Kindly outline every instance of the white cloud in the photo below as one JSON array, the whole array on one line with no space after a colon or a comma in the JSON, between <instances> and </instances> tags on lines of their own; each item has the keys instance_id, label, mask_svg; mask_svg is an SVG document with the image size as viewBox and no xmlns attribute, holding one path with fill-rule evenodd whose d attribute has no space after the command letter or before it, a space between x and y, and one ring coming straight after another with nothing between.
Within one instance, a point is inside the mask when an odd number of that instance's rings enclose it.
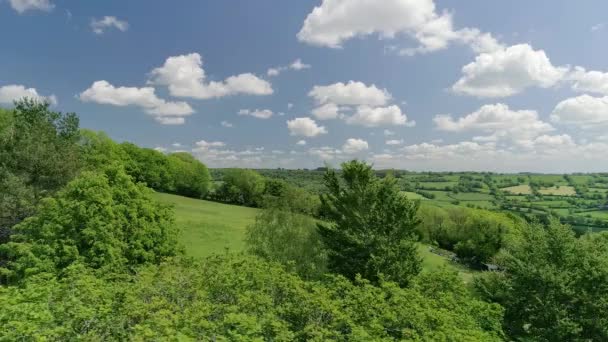
<instances>
[{"instance_id":1,"label":"white cloud","mask_svg":"<svg viewBox=\"0 0 608 342\"><path fill-rule=\"evenodd\" d=\"M294 103L288 103L287 106L288 110L292 109L294 105L292 104Z\"/></svg>"},{"instance_id":2,"label":"white cloud","mask_svg":"<svg viewBox=\"0 0 608 342\"><path fill-rule=\"evenodd\" d=\"M301 61L302 60L298 58L291 64L290 64L289 68L293 70L300 70L312 68L310 64L306 64Z\"/></svg>"},{"instance_id":3,"label":"white cloud","mask_svg":"<svg viewBox=\"0 0 608 342\"><path fill-rule=\"evenodd\" d=\"M318 126L314 120L307 117L303 117L301 118L296 118L292 120L287 121L287 125L291 135L297 136L314 137L322 134L326 134L328 132L324 126Z\"/></svg>"},{"instance_id":4,"label":"white cloud","mask_svg":"<svg viewBox=\"0 0 608 342\"><path fill-rule=\"evenodd\" d=\"M296 144L296 145L303 146L307 144L308 143L304 140L299 140Z\"/></svg>"},{"instance_id":5,"label":"white cloud","mask_svg":"<svg viewBox=\"0 0 608 342\"><path fill-rule=\"evenodd\" d=\"M16 11L21 14L27 11L37 10L49 12L56 6L48 0L9 0L11 7Z\"/></svg>"},{"instance_id":6,"label":"white cloud","mask_svg":"<svg viewBox=\"0 0 608 342\"><path fill-rule=\"evenodd\" d=\"M251 116L260 119L268 119L272 117L274 113L270 110L266 109L261 110L259 109L252 110L246 109L243 109L239 110L238 115L242 115Z\"/></svg>"},{"instance_id":7,"label":"white cloud","mask_svg":"<svg viewBox=\"0 0 608 342\"><path fill-rule=\"evenodd\" d=\"M342 151L347 154L354 154L365 151L369 149L369 146L367 141L360 139L350 138L346 140L346 141L342 147Z\"/></svg>"},{"instance_id":8,"label":"white cloud","mask_svg":"<svg viewBox=\"0 0 608 342\"><path fill-rule=\"evenodd\" d=\"M483 53L477 56L475 61L462 68L463 77L455 83L452 88L456 93L484 97L507 97L521 92L526 88L534 86L544 88L548 88L554 86L566 75L568 67L554 67L543 50L535 50L528 44L515 45L489 53Z\"/></svg>"},{"instance_id":9,"label":"white cloud","mask_svg":"<svg viewBox=\"0 0 608 342\"><path fill-rule=\"evenodd\" d=\"M175 117L165 116L158 116L154 119L158 122L163 125L181 125L185 123L185 121L184 117L178 117L180 116Z\"/></svg>"},{"instance_id":10,"label":"white cloud","mask_svg":"<svg viewBox=\"0 0 608 342\"><path fill-rule=\"evenodd\" d=\"M262 95L269 95L273 93L273 89L268 81L261 79L250 73L246 73L235 76L231 76L220 82L212 81L207 82L205 72L202 66L202 57L197 53L191 53L191 54L169 57L162 67L156 68L151 72L151 84L168 86L169 91L172 96L183 97L189 97L199 99L219 98L220 97L239 94Z\"/></svg>"},{"instance_id":11,"label":"white cloud","mask_svg":"<svg viewBox=\"0 0 608 342\"><path fill-rule=\"evenodd\" d=\"M326 161L333 160L339 158L343 158L341 150L330 147L324 146L325 147L316 148L312 148L308 150L308 154L309 154L318 158L321 160Z\"/></svg>"},{"instance_id":12,"label":"white cloud","mask_svg":"<svg viewBox=\"0 0 608 342\"><path fill-rule=\"evenodd\" d=\"M383 132L384 135L387 136L391 136L395 135L395 132L387 129L386 128Z\"/></svg>"},{"instance_id":13,"label":"white cloud","mask_svg":"<svg viewBox=\"0 0 608 342\"><path fill-rule=\"evenodd\" d=\"M336 104L332 103L326 103L317 108L313 109L312 114L314 117L320 120L325 120L334 119L338 118L339 114L339 108Z\"/></svg>"},{"instance_id":14,"label":"white cloud","mask_svg":"<svg viewBox=\"0 0 608 342\"><path fill-rule=\"evenodd\" d=\"M337 105L360 105L381 106L386 104L392 97L390 93L385 89L378 89L375 85L367 86L361 82L350 81L346 84L340 82L325 86L314 86L308 95L316 100L317 104L333 103Z\"/></svg>"},{"instance_id":15,"label":"white cloud","mask_svg":"<svg viewBox=\"0 0 608 342\"><path fill-rule=\"evenodd\" d=\"M269 68L267 71L267 75L270 76L278 76L282 70L278 68Z\"/></svg>"},{"instance_id":16,"label":"white cloud","mask_svg":"<svg viewBox=\"0 0 608 342\"><path fill-rule=\"evenodd\" d=\"M224 147L227 145L223 142L218 141L208 142L204 140L201 140L195 143L196 147L192 150L197 151L205 151L210 149L211 148L219 148Z\"/></svg>"},{"instance_id":17,"label":"white cloud","mask_svg":"<svg viewBox=\"0 0 608 342\"><path fill-rule=\"evenodd\" d=\"M404 141L403 139L398 140L394 139L390 140L385 141L386 145L393 145L391 146L397 145L401 145L405 142Z\"/></svg>"},{"instance_id":18,"label":"white cloud","mask_svg":"<svg viewBox=\"0 0 608 342\"><path fill-rule=\"evenodd\" d=\"M221 124L223 127L232 128L233 126L233 124L227 121L222 121Z\"/></svg>"},{"instance_id":19,"label":"white cloud","mask_svg":"<svg viewBox=\"0 0 608 342\"><path fill-rule=\"evenodd\" d=\"M176 125L184 123L184 117L192 114L194 111L187 102L169 102L156 96L154 88L150 87L136 88L138 87L116 87L104 80L95 82L78 96L81 101L118 106L126 106L133 105L143 108L145 112L154 116L156 120L162 124Z\"/></svg>"},{"instance_id":20,"label":"white cloud","mask_svg":"<svg viewBox=\"0 0 608 342\"><path fill-rule=\"evenodd\" d=\"M605 128L608 123L608 96L602 97L593 97L585 94L580 96L566 99L557 104L552 113L551 118L552 122L560 124L567 124L579 126L586 129L599 128Z\"/></svg>"},{"instance_id":21,"label":"white cloud","mask_svg":"<svg viewBox=\"0 0 608 342\"><path fill-rule=\"evenodd\" d=\"M46 102L52 105L57 105L57 99L55 95L43 96L39 95L35 88L27 88L22 85L8 85L0 87L0 104L8 104L12 105L14 101L26 98L32 99L39 102Z\"/></svg>"},{"instance_id":22,"label":"white cloud","mask_svg":"<svg viewBox=\"0 0 608 342\"><path fill-rule=\"evenodd\" d=\"M579 92L589 92L596 93L604 95L608 95L608 73L597 71L587 71L581 67L576 67L573 71L568 74L567 79L573 82L572 87L573 90Z\"/></svg>"},{"instance_id":23,"label":"white cloud","mask_svg":"<svg viewBox=\"0 0 608 342\"><path fill-rule=\"evenodd\" d=\"M106 29L114 28L122 32L128 31L129 26L128 21L120 20L114 16L105 16L100 19L92 19L90 26L91 26L92 31L96 34L100 35L104 33Z\"/></svg>"},{"instance_id":24,"label":"white cloud","mask_svg":"<svg viewBox=\"0 0 608 342\"><path fill-rule=\"evenodd\" d=\"M284 71L288 70L289 69L298 71L311 68L311 65L303 63L301 59L299 58L292 63L287 66L281 66L270 68L267 71L267 75L270 76L277 76Z\"/></svg>"},{"instance_id":25,"label":"white cloud","mask_svg":"<svg viewBox=\"0 0 608 342\"><path fill-rule=\"evenodd\" d=\"M335 48L340 48L344 42L356 37L362 37L377 34L382 38L393 38L399 34L405 35L417 41L419 45L414 48L401 49L400 54L409 55L434 51L446 48L452 40L470 45L479 52L485 52L500 45L488 33L482 33L477 29L466 28L461 30L453 30L452 14L445 12L438 14L433 0L384 0L380 2L371 0L323 0L320 6L314 8L304 21L303 26L297 36L299 40L314 45Z\"/></svg>"},{"instance_id":26,"label":"white cloud","mask_svg":"<svg viewBox=\"0 0 608 342\"><path fill-rule=\"evenodd\" d=\"M358 106L355 114L345 119L348 124L359 125L369 127L373 127L391 125L407 125L412 126L416 123L412 121L408 123L407 116L403 113L399 107L395 105L393 105L386 107L378 107L374 108L369 106Z\"/></svg>"},{"instance_id":27,"label":"white cloud","mask_svg":"<svg viewBox=\"0 0 608 342\"><path fill-rule=\"evenodd\" d=\"M451 115L439 115L432 118L438 130L455 132L470 131L478 131L491 134L489 136L475 137L474 139L478 141L496 141L502 139L506 139L514 141L523 141L553 130L553 127L549 124L540 120L537 112L532 110L512 110L505 104L497 103L499 104L484 105L476 111L466 115L456 120Z\"/></svg>"}]
</instances>

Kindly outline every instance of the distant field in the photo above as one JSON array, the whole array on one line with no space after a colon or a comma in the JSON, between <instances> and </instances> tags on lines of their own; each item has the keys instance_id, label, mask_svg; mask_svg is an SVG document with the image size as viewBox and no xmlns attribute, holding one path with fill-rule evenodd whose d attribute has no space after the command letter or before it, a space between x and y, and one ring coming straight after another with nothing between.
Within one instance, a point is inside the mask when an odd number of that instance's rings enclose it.
<instances>
[{"instance_id":1,"label":"distant field","mask_svg":"<svg viewBox=\"0 0 608 342\"><path fill-rule=\"evenodd\" d=\"M408 199L413 200L426 200L426 198L417 193L412 192L402 191L401 193L405 195Z\"/></svg>"},{"instance_id":2,"label":"distant field","mask_svg":"<svg viewBox=\"0 0 608 342\"><path fill-rule=\"evenodd\" d=\"M518 195L521 194L525 195L530 194L532 194L532 191L529 185L525 184L523 185L513 186L505 188L502 188L503 191Z\"/></svg>"},{"instance_id":3,"label":"distant field","mask_svg":"<svg viewBox=\"0 0 608 342\"><path fill-rule=\"evenodd\" d=\"M539 189L539 193L546 195L568 196L572 196L576 195L576 192L573 186L567 186L561 185L563 186L556 186L548 188L543 188Z\"/></svg>"}]
</instances>

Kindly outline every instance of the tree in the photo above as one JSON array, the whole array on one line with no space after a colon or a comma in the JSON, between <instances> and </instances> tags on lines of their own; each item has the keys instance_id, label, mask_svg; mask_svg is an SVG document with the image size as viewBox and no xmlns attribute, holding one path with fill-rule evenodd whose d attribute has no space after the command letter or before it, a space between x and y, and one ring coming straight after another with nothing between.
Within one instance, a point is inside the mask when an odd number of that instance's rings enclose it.
<instances>
[{"instance_id":1,"label":"tree","mask_svg":"<svg viewBox=\"0 0 608 342\"><path fill-rule=\"evenodd\" d=\"M318 278L326 272L326 256L321 239L316 230L316 222L311 217L280 209L272 208L263 210L256 218L255 223L248 227L246 241L249 252L266 260L281 263L287 268L293 270L303 278L308 279Z\"/></svg>"},{"instance_id":2,"label":"tree","mask_svg":"<svg viewBox=\"0 0 608 342\"><path fill-rule=\"evenodd\" d=\"M417 252L417 247L413 239L416 226L420 223L417 214L419 203L411 201L401 194L393 178L377 179L371 167L356 160L342 164L341 180L335 171L329 170L324 177L328 193L321 196L322 211L326 214L330 224L318 224L318 230L328 251L328 265L330 270L354 280L358 273L364 278L376 283L382 278L406 285L413 276L419 273L421 262Z\"/></svg>"},{"instance_id":3,"label":"tree","mask_svg":"<svg viewBox=\"0 0 608 342\"><path fill-rule=\"evenodd\" d=\"M506 332L516 340L567 341L608 341L608 233L587 234L577 239L571 228L553 220L546 228L539 224L531 224L523 230L523 238L516 244L509 247L497 257L497 262L505 271L500 273L489 273L477 281L477 290L487 299L501 304L506 308L504 325Z\"/></svg>"},{"instance_id":4,"label":"tree","mask_svg":"<svg viewBox=\"0 0 608 342\"><path fill-rule=\"evenodd\" d=\"M15 109L12 113L13 119L9 127L5 128L0 141L0 162L2 166L23 179L26 185L30 185L34 188L37 197L43 197L46 192L57 190L75 176L80 171L80 163L77 142L79 138L79 121L76 115L72 113L65 114L49 111L49 103L41 103L33 100L26 99L16 102Z\"/></svg>"},{"instance_id":5,"label":"tree","mask_svg":"<svg viewBox=\"0 0 608 342\"><path fill-rule=\"evenodd\" d=\"M265 178L253 170L245 169L228 169L223 176L223 183L216 192L215 196L218 200L231 203L255 207L261 205L262 197L265 187Z\"/></svg>"},{"instance_id":6,"label":"tree","mask_svg":"<svg viewBox=\"0 0 608 342\"><path fill-rule=\"evenodd\" d=\"M84 172L53 197L45 199L37 213L15 227L10 242L0 246L0 252L8 261L6 265L0 269L0 276L9 281L16 281L41 272L56 273L75 263L82 263L89 267L98 269L117 270L145 263L157 263L165 257L177 254L177 232L173 225L173 215L170 209L154 201L150 196L150 190L141 185L135 185L120 167L108 167L104 173Z\"/></svg>"},{"instance_id":7,"label":"tree","mask_svg":"<svg viewBox=\"0 0 608 342\"><path fill-rule=\"evenodd\" d=\"M168 156L168 164L173 186L173 192L184 196L196 198L203 198L209 190L211 181L211 177L206 166L194 158L191 154L182 152L180 153L173 153Z\"/></svg>"},{"instance_id":8,"label":"tree","mask_svg":"<svg viewBox=\"0 0 608 342\"><path fill-rule=\"evenodd\" d=\"M32 214L41 199L52 194L75 176L80 170L79 152L77 142L79 138L78 119L74 113L64 114L51 111L48 104L26 99L16 102L16 108L10 111L0 109L0 244L8 241L13 226ZM5 262L0 258L0 264Z\"/></svg>"}]
</instances>

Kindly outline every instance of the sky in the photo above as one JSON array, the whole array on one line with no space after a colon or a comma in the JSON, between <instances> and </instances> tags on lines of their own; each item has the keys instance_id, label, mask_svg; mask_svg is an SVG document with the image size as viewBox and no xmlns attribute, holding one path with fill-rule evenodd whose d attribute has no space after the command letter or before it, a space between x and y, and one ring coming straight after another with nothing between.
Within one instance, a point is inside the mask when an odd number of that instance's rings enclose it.
<instances>
[{"instance_id":1,"label":"sky","mask_svg":"<svg viewBox=\"0 0 608 342\"><path fill-rule=\"evenodd\" d=\"M188 151L211 167L313 168L357 158L373 163L375 168L442 171L540 172L544 173L608 171L608 2L601 0L576 1L556 0L467 1L445 0L254 0L208 1L113 0L95 1L59 0L0 0L0 106L11 108L14 101L26 96L51 103L53 110L78 113L82 127L104 131L116 141L128 141L164 152Z\"/></svg>"}]
</instances>

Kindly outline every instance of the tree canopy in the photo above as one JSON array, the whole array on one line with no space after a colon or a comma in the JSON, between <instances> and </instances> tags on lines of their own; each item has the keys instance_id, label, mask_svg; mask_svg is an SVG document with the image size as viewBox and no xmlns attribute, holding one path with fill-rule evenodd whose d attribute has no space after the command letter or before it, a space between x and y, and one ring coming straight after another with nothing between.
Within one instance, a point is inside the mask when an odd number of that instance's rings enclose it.
<instances>
[{"instance_id":1,"label":"tree canopy","mask_svg":"<svg viewBox=\"0 0 608 342\"><path fill-rule=\"evenodd\" d=\"M417 216L419 203L411 201L401 194L392 178L377 179L370 165L355 160L342 164L341 178L332 170L328 170L325 176L325 183L328 193L321 196L321 209L330 223L318 223L318 230L328 251L328 266L331 271L345 276L350 279L355 279L358 274L373 282L377 282L382 278L406 285L411 278L420 272L421 263L414 240L416 227L420 222Z\"/></svg>"}]
</instances>

